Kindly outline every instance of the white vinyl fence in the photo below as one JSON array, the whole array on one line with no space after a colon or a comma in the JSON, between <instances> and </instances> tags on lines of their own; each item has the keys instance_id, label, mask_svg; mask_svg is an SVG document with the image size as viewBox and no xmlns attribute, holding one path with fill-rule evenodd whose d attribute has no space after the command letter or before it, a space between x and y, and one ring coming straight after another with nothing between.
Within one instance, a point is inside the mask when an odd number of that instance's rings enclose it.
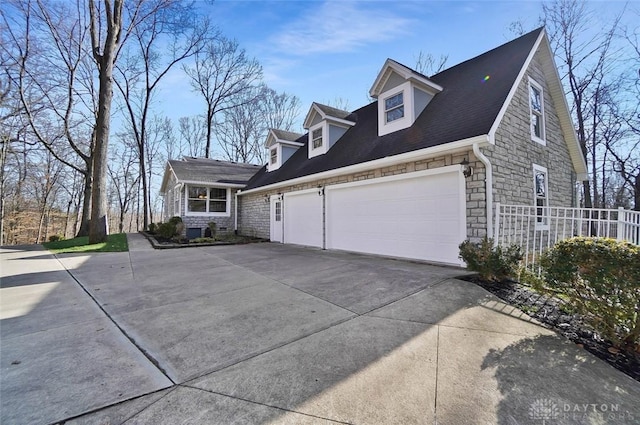
<instances>
[{"instance_id":1,"label":"white vinyl fence","mask_svg":"<svg viewBox=\"0 0 640 425\"><path fill-rule=\"evenodd\" d=\"M508 246L514 243L522 248L525 266L529 267L535 264L539 258L540 254L560 240L577 236L605 237L628 241L640 246L640 212L621 209L602 209L524 206L520 205L503 205L496 203L496 209L494 243L501 246Z\"/></svg>"}]
</instances>

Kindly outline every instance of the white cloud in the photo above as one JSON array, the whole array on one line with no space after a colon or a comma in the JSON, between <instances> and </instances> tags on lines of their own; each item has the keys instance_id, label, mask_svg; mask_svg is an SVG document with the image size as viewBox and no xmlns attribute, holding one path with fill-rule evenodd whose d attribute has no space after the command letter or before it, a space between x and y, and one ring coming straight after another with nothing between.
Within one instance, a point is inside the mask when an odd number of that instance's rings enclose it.
<instances>
[{"instance_id":1,"label":"white cloud","mask_svg":"<svg viewBox=\"0 0 640 425\"><path fill-rule=\"evenodd\" d=\"M393 14L393 3L348 2L344 1L329 1L321 4L319 9L311 9L298 20L290 24L281 32L273 36L272 40L275 48L281 54L300 56L327 52L332 53L349 52L365 45L394 39L403 36L408 30L413 20ZM317 5L309 1L308 5ZM383 9L378 8L381 4Z\"/></svg>"}]
</instances>

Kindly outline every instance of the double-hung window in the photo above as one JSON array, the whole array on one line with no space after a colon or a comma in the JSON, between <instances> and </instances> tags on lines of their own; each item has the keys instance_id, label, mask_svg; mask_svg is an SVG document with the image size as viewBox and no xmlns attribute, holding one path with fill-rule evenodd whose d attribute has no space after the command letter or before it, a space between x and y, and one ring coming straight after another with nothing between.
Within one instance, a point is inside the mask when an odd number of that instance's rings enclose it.
<instances>
[{"instance_id":1,"label":"double-hung window","mask_svg":"<svg viewBox=\"0 0 640 425\"><path fill-rule=\"evenodd\" d=\"M175 216L179 216L181 215L180 206L181 188L177 186L174 190L173 198L174 204L174 208L173 215Z\"/></svg>"},{"instance_id":2,"label":"double-hung window","mask_svg":"<svg viewBox=\"0 0 640 425\"><path fill-rule=\"evenodd\" d=\"M541 144L545 144L545 128L544 105L544 101L543 88L539 84L532 80L529 80L529 93L531 128L531 136L533 140Z\"/></svg>"},{"instance_id":3,"label":"double-hung window","mask_svg":"<svg viewBox=\"0 0 640 425\"><path fill-rule=\"evenodd\" d=\"M277 162L277 147L275 147L270 150L270 164L276 164Z\"/></svg>"},{"instance_id":4,"label":"double-hung window","mask_svg":"<svg viewBox=\"0 0 640 425\"><path fill-rule=\"evenodd\" d=\"M188 186L188 193L187 212L190 213L221 214L227 213L228 209L228 190L224 188L213 188L201 186Z\"/></svg>"},{"instance_id":5,"label":"double-hung window","mask_svg":"<svg viewBox=\"0 0 640 425\"><path fill-rule=\"evenodd\" d=\"M312 131L312 148L314 149L322 147L323 143L323 140L322 127L321 127Z\"/></svg>"},{"instance_id":6,"label":"double-hung window","mask_svg":"<svg viewBox=\"0 0 640 425\"><path fill-rule=\"evenodd\" d=\"M548 225L549 216L548 215L548 178L547 169L541 166L533 165L534 185L534 199L536 210L536 227L543 227Z\"/></svg>"},{"instance_id":7,"label":"double-hung window","mask_svg":"<svg viewBox=\"0 0 640 425\"><path fill-rule=\"evenodd\" d=\"M384 100L385 104L385 112L386 122L388 123L404 117L404 106L403 91L397 94L387 98Z\"/></svg>"}]
</instances>

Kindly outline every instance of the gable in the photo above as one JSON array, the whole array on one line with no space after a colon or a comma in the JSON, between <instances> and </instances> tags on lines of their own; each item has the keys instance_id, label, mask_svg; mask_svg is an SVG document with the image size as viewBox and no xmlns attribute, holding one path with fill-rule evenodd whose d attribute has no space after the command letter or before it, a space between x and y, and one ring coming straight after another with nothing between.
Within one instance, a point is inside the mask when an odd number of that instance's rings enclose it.
<instances>
[{"instance_id":1,"label":"gable","mask_svg":"<svg viewBox=\"0 0 640 425\"><path fill-rule=\"evenodd\" d=\"M384 92L392 89L402 84L406 81L405 78L396 73L397 72L390 71L390 76L386 79L386 83L382 86L381 92Z\"/></svg>"},{"instance_id":2,"label":"gable","mask_svg":"<svg viewBox=\"0 0 640 425\"><path fill-rule=\"evenodd\" d=\"M496 131L501 124L507 110L512 104L520 85L524 83L527 75L531 75L531 67L535 59L541 66L542 77L535 76L534 81L538 83L544 82L545 85L554 105L554 110L559 121L561 134L568 150L574 170L577 175L578 180L586 180L588 172L585 159L577 137L564 91L547 36L545 31L541 31L521 70L488 134L490 142L494 143ZM528 106L528 100L523 103Z\"/></svg>"}]
</instances>

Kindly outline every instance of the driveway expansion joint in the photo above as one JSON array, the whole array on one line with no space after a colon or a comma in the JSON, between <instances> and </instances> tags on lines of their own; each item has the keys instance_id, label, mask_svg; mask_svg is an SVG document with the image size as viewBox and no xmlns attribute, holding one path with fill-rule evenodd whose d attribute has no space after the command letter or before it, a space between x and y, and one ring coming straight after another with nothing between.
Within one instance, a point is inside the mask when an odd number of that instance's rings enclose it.
<instances>
[{"instance_id":1,"label":"driveway expansion joint","mask_svg":"<svg viewBox=\"0 0 640 425\"><path fill-rule=\"evenodd\" d=\"M152 356L149 352L139 345L135 339L129 335L107 311L93 295L71 271L65 267L64 263L60 260L58 256L54 255L59 264L61 265L70 276L91 299L94 303L117 329L150 361L174 386L176 383L169 375L156 358Z\"/></svg>"},{"instance_id":2,"label":"driveway expansion joint","mask_svg":"<svg viewBox=\"0 0 640 425\"><path fill-rule=\"evenodd\" d=\"M333 423L341 424L350 425L350 423L315 415L310 414L294 410L292 410L269 404L263 403L248 399L219 392L201 388L183 384L179 384L179 386L186 388L202 391L213 394L229 398L262 406L279 410L286 412L302 415L313 418L329 421Z\"/></svg>"}]
</instances>

